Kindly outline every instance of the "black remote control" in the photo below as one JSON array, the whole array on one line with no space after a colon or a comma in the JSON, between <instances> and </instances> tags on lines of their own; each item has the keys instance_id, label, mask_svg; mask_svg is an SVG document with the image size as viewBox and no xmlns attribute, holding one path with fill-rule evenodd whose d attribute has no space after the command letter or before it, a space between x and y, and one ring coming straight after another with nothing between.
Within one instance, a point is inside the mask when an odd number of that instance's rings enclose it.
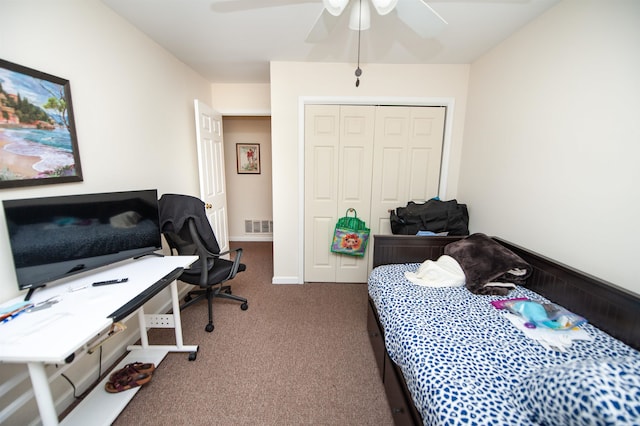
<instances>
[{"instance_id":1,"label":"black remote control","mask_svg":"<svg viewBox=\"0 0 640 426\"><path fill-rule=\"evenodd\" d=\"M105 285L116 284L126 282L128 281L128 278L124 278L120 279L117 279L104 281L96 282L93 283L92 286L100 286Z\"/></svg>"}]
</instances>

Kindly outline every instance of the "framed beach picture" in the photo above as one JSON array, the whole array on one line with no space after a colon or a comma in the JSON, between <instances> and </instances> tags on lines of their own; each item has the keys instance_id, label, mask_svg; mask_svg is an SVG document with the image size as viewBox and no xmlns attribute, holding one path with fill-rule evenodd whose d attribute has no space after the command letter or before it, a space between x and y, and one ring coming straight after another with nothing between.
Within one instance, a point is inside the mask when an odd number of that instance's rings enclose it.
<instances>
[{"instance_id":1,"label":"framed beach picture","mask_svg":"<svg viewBox=\"0 0 640 426\"><path fill-rule=\"evenodd\" d=\"M83 181L82 176L78 146L73 114L69 81L32 69L0 59L0 188L6 188Z\"/></svg>"},{"instance_id":2,"label":"framed beach picture","mask_svg":"<svg viewBox=\"0 0 640 426\"><path fill-rule=\"evenodd\" d=\"M261 174L260 159L260 144L236 144L237 158L237 174Z\"/></svg>"}]
</instances>

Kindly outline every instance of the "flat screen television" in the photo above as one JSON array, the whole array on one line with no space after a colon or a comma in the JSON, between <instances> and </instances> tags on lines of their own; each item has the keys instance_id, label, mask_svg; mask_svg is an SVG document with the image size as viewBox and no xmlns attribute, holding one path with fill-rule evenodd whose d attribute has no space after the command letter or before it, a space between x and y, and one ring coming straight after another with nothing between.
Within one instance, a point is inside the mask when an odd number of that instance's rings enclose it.
<instances>
[{"instance_id":1,"label":"flat screen television","mask_svg":"<svg viewBox=\"0 0 640 426\"><path fill-rule=\"evenodd\" d=\"M158 199L156 190L132 191L48 197L2 201L18 286L21 290L30 289L27 299L36 288L67 277L124 260L149 254L161 249L161 233L159 223Z\"/></svg>"}]
</instances>

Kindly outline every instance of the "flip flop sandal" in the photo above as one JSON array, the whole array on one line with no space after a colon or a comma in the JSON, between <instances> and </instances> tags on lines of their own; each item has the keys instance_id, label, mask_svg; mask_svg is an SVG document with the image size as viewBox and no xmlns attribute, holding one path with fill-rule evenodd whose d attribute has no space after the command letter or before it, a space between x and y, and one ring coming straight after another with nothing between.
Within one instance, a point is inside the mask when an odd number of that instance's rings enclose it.
<instances>
[{"instance_id":1,"label":"flip flop sandal","mask_svg":"<svg viewBox=\"0 0 640 426\"><path fill-rule=\"evenodd\" d=\"M116 393L120 392L144 385L150 381L152 377L151 374L141 374L124 378L124 379L113 382L107 382L105 385L105 390L110 393Z\"/></svg>"},{"instance_id":2,"label":"flip flop sandal","mask_svg":"<svg viewBox=\"0 0 640 426\"><path fill-rule=\"evenodd\" d=\"M113 373L109 378L109 382L115 382L122 379L140 374L152 374L155 369L155 365L152 363L147 363L135 362L126 365L122 368Z\"/></svg>"}]
</instances>

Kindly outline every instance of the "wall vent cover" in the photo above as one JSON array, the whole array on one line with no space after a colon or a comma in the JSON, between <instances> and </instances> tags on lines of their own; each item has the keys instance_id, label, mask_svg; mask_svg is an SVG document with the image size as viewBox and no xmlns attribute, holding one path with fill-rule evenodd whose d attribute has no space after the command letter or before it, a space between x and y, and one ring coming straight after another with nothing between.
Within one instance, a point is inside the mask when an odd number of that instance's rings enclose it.
<instances>
[{"instance_id":1,"label":"wall vent cover","mask_svg":"<svg viewBox=\"0 0 640 426\"><path fill-rule=\"evenodd\" d=\"M244 221L245 233L260 233L264 234L273 232L273 222L274 221L270 220L247 219Z\"/></svg>"}]
</instances>

